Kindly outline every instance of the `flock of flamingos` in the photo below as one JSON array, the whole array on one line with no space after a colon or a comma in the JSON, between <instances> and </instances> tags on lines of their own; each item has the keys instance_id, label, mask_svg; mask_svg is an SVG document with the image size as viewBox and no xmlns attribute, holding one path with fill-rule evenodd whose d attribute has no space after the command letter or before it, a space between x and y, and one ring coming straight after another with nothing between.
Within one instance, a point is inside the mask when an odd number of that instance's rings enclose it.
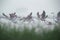
<instances>
[{"instance_id":1,"label":"flock of flamingos","mask_svg":"<svg viewBox=\"0 0 60 40\"><path fill-rule=\"evenodd\" d=\"M9 14L9 16L8 16L4 13L2 13L3 17L0 17L0 19L3 18L10 20L10 21L13 20L12 22L17 19L24 22L27 21L28 22L32 22L33 21L34 23L34 19L40 20L44 22L47 21L44 19L48 18L48 15L45 14L47 13L43 10L42 14L40 15L38 11L36 16L38 17L36 18L32 16L32 12L28 15L25 17L20 17L16 15L16 12ZM60 12L57 13L56 21L54 20L57 24L58 23L60 22ZM48 20L48 24L51 25L52 23L53 22L49 22ZM15 21L14 23L16 23Z\"/></svg>"}]
</instances>

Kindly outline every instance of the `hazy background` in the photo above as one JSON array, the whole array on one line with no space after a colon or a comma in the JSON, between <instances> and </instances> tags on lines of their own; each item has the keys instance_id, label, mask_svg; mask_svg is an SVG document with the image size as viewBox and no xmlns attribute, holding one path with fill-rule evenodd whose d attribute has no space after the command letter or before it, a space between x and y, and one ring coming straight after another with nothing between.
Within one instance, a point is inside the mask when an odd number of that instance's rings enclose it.
<instances>
[{"instance_id":1,"label":"hazy background","mask_svg":"<svg viewBox=\"0 0 60 40\"><path fill-rule=\"evenodd\" d=\"M9 13L16 12L17 14L17 15L21 16L25 16L29 14L31 12L33 12L33 16L36 16L36 14L39 10L40 14L41 14L44 9L48 15L49 13L50 17L51 15L50 16L51 12L54 12L56 14L59 10L60 12L60 0L0 0L0 14L4 12L4 13L8 15Z\"/></svg>"}]
</instances>

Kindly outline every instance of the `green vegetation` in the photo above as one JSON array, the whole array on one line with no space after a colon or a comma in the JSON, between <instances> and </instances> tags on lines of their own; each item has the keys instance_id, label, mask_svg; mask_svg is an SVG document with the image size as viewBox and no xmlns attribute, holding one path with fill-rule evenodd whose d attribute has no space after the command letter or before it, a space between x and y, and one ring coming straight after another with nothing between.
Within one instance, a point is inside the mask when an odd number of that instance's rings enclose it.
<instances>
[{"instance_id":1,"label":"green vegetation","mask_svg":"<svg viewBox=\"0 0 60 40\"><path fill-rule=\"evenodd\" d=\"M20 31L20 29L16 29L16 27L12 28L11 29L9 25L9 28L7 25L3 24L4 25L0 24L0 40L60 40L60 26L58 25L59 26L55 26L55 27L52 31L50 30L47 32L46 33L43 29L42 31L43 31L42 35L41 33L37 34L35 31L35 28L32 28L30 31L29 29L25 27L23 31Z\"/></svg>"}]
</instances>

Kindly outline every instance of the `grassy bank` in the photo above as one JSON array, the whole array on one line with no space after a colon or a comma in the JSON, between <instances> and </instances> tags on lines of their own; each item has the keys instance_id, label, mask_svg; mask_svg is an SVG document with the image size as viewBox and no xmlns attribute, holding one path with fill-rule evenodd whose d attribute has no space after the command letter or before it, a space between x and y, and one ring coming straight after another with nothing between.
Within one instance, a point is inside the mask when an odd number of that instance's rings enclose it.
<instances>
[{"instance_id":1,"label":"grassy bank","mask_svg":"<svg viewBox=\"0 0 60 40\"><path fill-rule=\"evenodd\" d=\"M32 28L30 31L28 28L24 28L23 32L22 30L21 32L18 28L17 30L16 27L12 28L11 29L9 25L9 27L4 24L3 27L0 23L0 40L60 40L60 27L59 29L60 26L55 26L54 30L52 32L51 30L47 32L46 33L43 29L42 31L43 31L42 35L41 33L37 34L35 31L35 28Z\"/></svg>"}]
</instances>

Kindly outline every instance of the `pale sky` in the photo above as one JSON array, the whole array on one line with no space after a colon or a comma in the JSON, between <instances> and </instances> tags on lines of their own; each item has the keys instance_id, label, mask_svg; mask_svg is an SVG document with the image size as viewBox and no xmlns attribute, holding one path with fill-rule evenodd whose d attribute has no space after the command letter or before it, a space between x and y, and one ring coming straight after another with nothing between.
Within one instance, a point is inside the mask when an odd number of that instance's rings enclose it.
<instances>
[{"instance_id":1,"label":"pale sky","mask_svg":"<svg viewBox=\"0 0 60 40\"><path fill-rule=\"evenodd\" d=\"M34 17L36 15L36 11L37 13L39 11L41 14L44 9L48 15L49 14L52 12L55 12L55 15L59 10L60 12L60 3L59 5L60 1L60 0L0 0L1 4L0 2L0 10L1 14L3 12L6 14L8 14L13 12L17 12L17 15L23 16L27 15L31 12L33 12Z\"/></svg>"}]
</instances>

